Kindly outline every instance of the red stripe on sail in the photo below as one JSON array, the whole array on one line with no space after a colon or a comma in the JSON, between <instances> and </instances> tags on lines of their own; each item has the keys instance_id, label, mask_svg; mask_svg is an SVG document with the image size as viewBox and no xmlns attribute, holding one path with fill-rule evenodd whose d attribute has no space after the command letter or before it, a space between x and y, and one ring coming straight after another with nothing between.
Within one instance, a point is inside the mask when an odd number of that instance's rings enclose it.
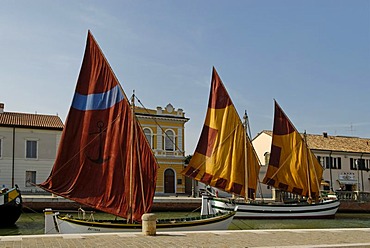
<instances>
[{"instance_id":1,"label":"red stripe on sail","mask_svg":"<svg viewBox=\"0 0 370 248\"><path fill-rule=\"evenodd\" d=\"M217 109L221 109L225 108L230 105L232 105L232 103L231 99L228 94L226 89L223 84L223 83L214 67L213 69L211 87L210 97L208 107L209 105L209 108Z\"/></svg>"},{"instance_id":2,"label":"red stripe on sail","mask_svg":"<svg viewBox=\"0 0 370 248\"><path fill-rule=\"evenodd\" d=\"M265 179L263 183L268 184L266 185L274 186L276 181L275 180L271 178L267 178L266 181Z\"/></svg>"},{"instance_id":3,"label":"red stripe on sail","mask_svg":"<svg viewBox=\"0 0 370 248\"><path fill-rule=\"evenodd\" d=\"M198 175L200 170L193 167L192 166L188 166L186 171L185 176L192 177L190 178L194 178Z\"/></svg>"},{"instance_id":4,"label":"red stripe on sail","mask_svg":"<svg viewBox=\"0 0 370 248\"><path fill-rule=\"evenodd\" d=\"M287 191L289 186L287 184L283 183L279 183L278 186L278 188L282 190Z\"/></svg>"},{"instance_id":5,"label":"red stripe on sail","mask_svg":"<svg viewBox=\"0 0 370 248\"><path fill-rule=\"evenodd\" d=\"M218 130L208 127L210 126L204 125L202 131L196 150L196 152L208 157L210 157L213 153L215 142L217 136Z\"/></svg>"},{"instance_id":6,"label":"red stripe on sail","mask_svg":"<svg viewBox=\"0 0 370 248\"><path fill-rule=\"evenodd\" d=\"M294 187L292 190L292 193L300 195L302 195L303 189Z\"/></svg>"},{"instance_id":7,"label":"red stripe on sail","mask_svg":"<svg viewBox=\"0 0 370 248\"><path fill-rule=\"evenodd\" d=\"M232 192L236 194L241 195L242 189L243 189L243 185L239 184L234 182L233 184L232 182L232 186L230 192Z\"/></svg>"},{"instance_id":8,"label":"red stripe on sail","mask_svg":"<svg viewBox=\"0 0 370 248\"><path fill-rule=\"evenodd\" d=\"M275 101L275 116L274 121L273 134L280 135L286 135L291 133L295 131L295 129L290 122L288 118L277 103Z\"/></svg>"},{"instance_id":9,"label":"red stripe on sail","mask_svg":"<svg viewBox=\"0 0 370 248\"><path fill-rule=\"evenodd\" d=\"M210 185L211 181L212 181L213 175L206 173L204 173L200 181L206 184L206 185Z\"/></svg>"},{"instance_id":10,"label":"red stripe on sail","mask_svg":"<svg viewBox=\"0 0 370 248\"><path fill-rule=\"evenodd\" d=\"M215 184L215 187L220 189L223 190L226 188L228 180L227 182L227 180L223 178L219 178L219 180L218 178Z\"/></svg>"},{"instance_id":11,"label":"red stripe on sail","mask_svg":"<svg viewBox=\"0 0 370 248\"><path fill-rule=\"evenodd\" d=\"M271 147L271 153L269 163L269 165L279 168L280 164L281 150L282 150L281 147L277 146L276 146L272 144Z\"/></svg>"}]
</instances>

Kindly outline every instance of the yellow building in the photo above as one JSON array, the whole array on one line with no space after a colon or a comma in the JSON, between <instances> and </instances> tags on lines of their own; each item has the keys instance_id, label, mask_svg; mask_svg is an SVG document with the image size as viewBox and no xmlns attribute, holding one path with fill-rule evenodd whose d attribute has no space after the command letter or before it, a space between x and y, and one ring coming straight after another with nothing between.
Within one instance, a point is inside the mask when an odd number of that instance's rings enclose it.
<instances>
[{"instance_id":1,"label":"yellow building","mask_svg":"<svg viewBox=\"0 0 370 248\"><path fill-rule=\"evenodd\" d=\"M157 180L156 193L163 193L170 194L185 193L185 182L184 178L180 173L184 167L185 156L184 147L184 130L185 124L189 119L185 117L185 114L182 109L175 109L170 103L164 109L158 106L156 110L150 109L146 109L139 107L135 107L135 113L142 127L157 160L159 166Z\"/></svg>"}]
</instances>

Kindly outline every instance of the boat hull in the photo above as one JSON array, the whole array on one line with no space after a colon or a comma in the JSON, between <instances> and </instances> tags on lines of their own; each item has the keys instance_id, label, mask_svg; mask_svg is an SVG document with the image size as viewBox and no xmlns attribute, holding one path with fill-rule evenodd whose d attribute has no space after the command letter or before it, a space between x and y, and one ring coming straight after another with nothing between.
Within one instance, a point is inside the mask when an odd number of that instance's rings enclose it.
<instances>
[{"instance_id":1,"label":"boat hull","mask_svg":"<svg viewBox=\"0 0 370 248\"><path fill-rule=\"evenodd\" d=\"M22 210L22 201L21 194L18 188L17 187L9 190L8 190L0 195L0 227L8 227L14 225L15 223L19 218L21 214Z\"/></svg>"},{"instance_id":2,"label":"boat hull","mask_svg":"<svg viewBox=\"0 0 370 248\"><path fill-rule=\"evenodd\" d=\"M76 219L69 217L61 217L59 213L45 212L45 234L60 233L58 234L79 233L98 233L121 232L142 232L142 224L132 224L120 223L109 221L88 221ZM170 221L157 221L156 230L160 232L177 231L194 231L217 230L227 230L236 212L229 212L229 213L218 215L211 217L205 217L200 219L196 218L189 218L173 219Z\"/></svg>"},{"instance_id":3,"label":"boat hull","mask_svg":"<svg viewBox=\"0 0 370 248\"><path fill-rule=\"evenodd\" d=\"M225 212L229 211L237 206L237 212L234 218L249 218L253 219L260 218L284 218L288 219L293 218L333 218L338 210L340 204L339 200L327 200L320 203L311 204L301 203L294 203L289 204L279 203L247 203L242 201L238 202L232 200L221 198L211 198L211 205L212 209L216 212Z\"/></svg>"}]
</instances>

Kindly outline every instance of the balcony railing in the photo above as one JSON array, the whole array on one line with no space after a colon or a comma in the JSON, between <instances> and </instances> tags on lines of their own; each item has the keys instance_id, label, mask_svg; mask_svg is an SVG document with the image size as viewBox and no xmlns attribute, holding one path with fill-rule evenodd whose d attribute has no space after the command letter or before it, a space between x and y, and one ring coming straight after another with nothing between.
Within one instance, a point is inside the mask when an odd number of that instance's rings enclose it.
<instances>
[{"instance_id":1,"label":"balcony railing","mask_svg":"<svg viewBox=\"0 0 370 248\"><path fill-rule=\"evenodd\" d=\"M369 192L365 192L347 191L337 191L335 192L339 200L344 201L355 201L370 202L370 194Z\"/></svg>"}]
</instances>

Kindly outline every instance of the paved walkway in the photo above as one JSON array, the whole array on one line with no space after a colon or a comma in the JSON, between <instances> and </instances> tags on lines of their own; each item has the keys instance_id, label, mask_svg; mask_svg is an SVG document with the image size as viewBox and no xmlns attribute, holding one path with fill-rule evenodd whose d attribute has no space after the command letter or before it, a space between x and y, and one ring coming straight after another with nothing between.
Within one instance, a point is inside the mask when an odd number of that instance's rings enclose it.
<instances>
[{"instance_id":1,"label":"paved walkway","mask_svg":"<svg viewBox=\"0 0 370 248\"><path fill-rule=\"evenodd\" d=\"M132 247L150 248L169 247L261 247L295 247L299 248L308 247L370 247L370 228L352 228L350 229L292 229L270 230L217 231L197 232L173 232L159 233L155 236L145 236L141 233L86 234L42 235L4 236L0 237L0 247L20 247L24 248L29 247L45 248L54 247L101 247L105 248Z\"/></svg>"}]
</instances>

